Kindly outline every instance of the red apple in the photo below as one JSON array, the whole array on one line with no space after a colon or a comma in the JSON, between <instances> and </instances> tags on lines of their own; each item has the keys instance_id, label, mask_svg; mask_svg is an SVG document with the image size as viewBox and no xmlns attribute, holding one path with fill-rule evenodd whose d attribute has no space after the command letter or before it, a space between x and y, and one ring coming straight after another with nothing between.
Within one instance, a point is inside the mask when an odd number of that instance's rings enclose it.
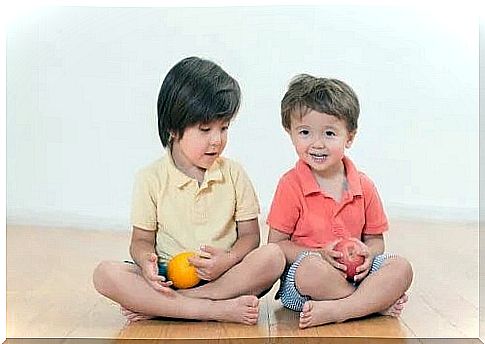
<instances>
[{"instance_id":1,"label":"red apple","mask_svg":"<svg viewBox=\"0 0 485 344\"><path fill-rule=\"evenodd\" d=\"M352 240L348 239L344 239L338 243L333 249L342 253L344 255L336 260L347 267L346 274L347 279L353 281L353 279L356 274L356 268L364 263L364 256L357 254L359 250L359 244Z\"/></svg>"}]
</instances>

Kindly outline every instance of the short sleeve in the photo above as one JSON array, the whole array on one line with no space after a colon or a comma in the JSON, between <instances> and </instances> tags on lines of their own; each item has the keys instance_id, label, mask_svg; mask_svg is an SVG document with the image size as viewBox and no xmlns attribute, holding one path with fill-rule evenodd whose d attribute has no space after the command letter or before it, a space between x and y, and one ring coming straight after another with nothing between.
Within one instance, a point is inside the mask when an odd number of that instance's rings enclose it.
<instances>
[{"instance_id":1,"label":"short sleeve","mask_svg":"<svg viewBox=\"0 0 485 344\"><path fill-rule=\"evenodd\" d=\"M234 217L235 221L245 221L254 219L258 217L260 210L258 199L253 186L248 176L244 170L240 165L233 162L231 173L235 188L236 200Z\"/></svg>"},{"instance_id":2,"label":"short sleeve","mask_svg":"<svg viewBox=\"0 0 485 344\"><path fill-rule=\"evenodd\" d=\"M153 231L157 230L157 206L156 193L155 191L157 186L156 179L147 172L142 170L136 174L134 183L132 201L131 220L132 226L147 230Z\"/></svg>"},{"instance_id":3,"label":"short sleeve","mask_svg":"<svg viewBox=\"0 0 485 344\"><path fill-rule=\"evenodd\" d=\"M301 213L301 206L297 194L298 194L287 178L284 175L280 180L277 187L266 222L270 227L283 233L291 235L294 232Z\"/></svg>"},{"instance_id":4,"label":"short sleeve","mask_svg":"<svg viewBox=\"0 0 485 344\"><path fill-rule=\"evenodd\" d=\"M388 222L383 206L382 202L379 195L376 187L372 181L364 175L361 176L364 195L365 219L365 224L363 230L363 234L380 234L388 230Z\"/></svg>"}]
</instances>

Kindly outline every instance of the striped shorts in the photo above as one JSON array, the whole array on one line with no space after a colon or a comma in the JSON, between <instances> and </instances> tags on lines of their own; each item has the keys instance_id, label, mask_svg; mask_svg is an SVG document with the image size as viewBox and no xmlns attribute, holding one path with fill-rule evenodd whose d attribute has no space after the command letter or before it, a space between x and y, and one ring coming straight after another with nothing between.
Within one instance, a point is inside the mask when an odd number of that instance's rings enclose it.
<instances>
[{"instance_id":1,"label":"striped shorts","mask_svg":"<svg viewBox=\"0 0 485 344\"><path fill-rule=\"evenodd\" d=\"M297 289L295 283L295 273L301 262L304 258L310 255L315 255L321 257L319 253L310 251L304 251L298 255L294 263L292 263L290 267L285 270L280 280L280 286L275 298L281 298L282 305L285 307L295 311L301 311L305 302L311 299L309 296L301 295ZM373 260L369 275L379 270L384 262L389 258L398 256L396 254L386 253L376 256Z\"/></svg>"}]
</instances>

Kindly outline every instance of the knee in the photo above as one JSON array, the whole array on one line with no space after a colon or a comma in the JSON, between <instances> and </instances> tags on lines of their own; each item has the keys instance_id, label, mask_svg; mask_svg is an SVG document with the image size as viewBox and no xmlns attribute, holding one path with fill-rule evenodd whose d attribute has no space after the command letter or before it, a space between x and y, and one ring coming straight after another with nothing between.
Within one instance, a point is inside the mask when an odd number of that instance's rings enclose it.
<instances>
[{"instance_id":1,"label":"knee","mask_svg":"<svg viewBox=\"0 0 485 344\"><path fill-rule=\"evenodd\" d=\"M312 296L315 292L316 288L322 285L322 282L326 280L325 275L326 277L332 268L332 267L329 263L322 259L316 256L309 256L302 260L295 272L295 285L297 289L301 295L307 295Z\"/></svg>"},{"instance_id":2,"label":"knee","mask_svg":"<svg viewBox=\"0 0 485 344\"><path fill-rule=\"evenodd\" d=\"M413 271L412 266L408 260L400 256L396 256L398 257L391 258L393 269L395 271L399 273L406 285L406 290L410 286L413 279Z\"/></svg>"},{"instance_id":3,"label":"knee","mask_svg":"<svg viewBox=\"0 0 485 344\"><path fill-rule=\"evenodd\" d=\"M95 269L93 273L92 281L94 286L97 291L103 295L107 296L113 288L117 266L117 263L109 261L101 261Z\"/></svg>"},{"instance_id":4,"label":"knee","mask_svg":"<svg viewBox=\"0 0 485 344\"><path fill-rule=\"evenodd\" d=\"M260 247L261 261L265 263L262 266L266 272L270 272L274 273L276 279L283 273L286 263L286 259L284 254L278 244L272 243L267 244L267 245Z\"/></svg>"}]
</instances>

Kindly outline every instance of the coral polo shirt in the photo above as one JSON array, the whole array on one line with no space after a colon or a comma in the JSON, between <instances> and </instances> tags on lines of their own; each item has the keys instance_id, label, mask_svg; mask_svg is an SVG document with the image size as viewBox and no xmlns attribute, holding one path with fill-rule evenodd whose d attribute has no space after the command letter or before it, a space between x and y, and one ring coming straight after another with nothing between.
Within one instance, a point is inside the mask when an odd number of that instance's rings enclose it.
<instances>
[{"instance_id":1,"label":"coral polo shirt","mask_svg":"<svg viewBox=\"0 0 485 344\"><path fill-rule=\"evenodd\" d=\"M364 173L358 171L350 159L344 156L343 160L347 181L347 188L343 193L341 201L337 202L323 190L321 190L309 166L304 161L299 160L294 168L283 175L277 187L266 223L272 228L286 234L290 235L290 239L297 244L312 248L320 248L339 238L355 237L361 240L363 234L380 234L388 229L388 221L375 185Z\"/></svg>"}]
</instances>

